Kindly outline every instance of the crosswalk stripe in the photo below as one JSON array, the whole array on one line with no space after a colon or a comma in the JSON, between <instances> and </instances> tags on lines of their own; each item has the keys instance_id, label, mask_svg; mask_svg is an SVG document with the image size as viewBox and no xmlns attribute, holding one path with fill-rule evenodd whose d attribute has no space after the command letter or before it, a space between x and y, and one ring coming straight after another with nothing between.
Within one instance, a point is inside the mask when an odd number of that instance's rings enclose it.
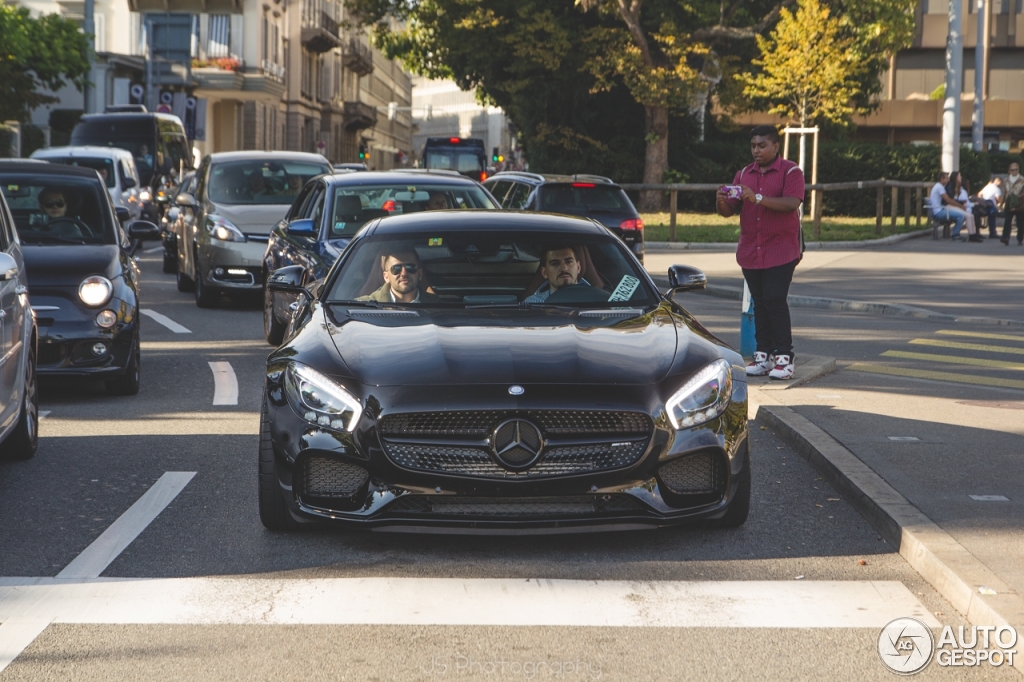
<instances>
[{"instance_id":1,"label":"crosswalk stripe","mask_svg":"<svg viewBox=\"0 0 1024 682\"><path fill-rule=\"evenodd\" d=\"M52 578L0 578L0 619L48 618L55 623L103 624L374 625L465 626L796 628L880 628L896 617L913 616L936 628L941 624L906 586L898 581L631 581L523 579L393 578L382 577L307 579L197 577L158 579L105 578L71 581Z\"/></svg>"},{"instance_id":2,"label":"crosswalk stripe","mask_svg":"<svg viewBox=\"0 0 1024 682\"><path fill-rule=\"evenodd\" d=\"M1019 371L1024 371L1024 363L995 360L965 356L944 355L891 350L883 352L881 356L921 360L932 362L967 365Z\"/></svg>"},{"instance_id":3,"label":"crosswalk stripe","mask_svg":"<svg viewBox=\"0 0 1024 682\"><path fill-rule=\"evenodd\" d=\"M967 343L948 341L937 339L920 338L911 340L907 343L918 345L923 345L955 349L969 350L981 352L988 352L1014 354L1024 355L1024 347L1014 347Z\"/></svg>"},{"instance_id":4,"label":"crosswalk stripe","mask_svg":"<svg viewBox=\"0 0 1024 682\"><path fill-rule=\"evenodd\" d=\"M1024 336L1018 335L991 333L986 333L963 330L940 330L934 333L939 335L952 336L961 336L966 337L999 340L1019 341L1024 342Z\"/></svg>"},{"instance_id":5,"label":"crosswalk stripe","mask_svg":"<svg viewBox=\"0 0 1024 682\"><path fill-rule=\"evenodd\" d=\"M1024 381L994 377L990 377L898 367L894 367L869 363L853 363L845 369L867 373L927 379L949 382L986 386L992 386L1024 390Z\"/></svg>"}]
</instances>

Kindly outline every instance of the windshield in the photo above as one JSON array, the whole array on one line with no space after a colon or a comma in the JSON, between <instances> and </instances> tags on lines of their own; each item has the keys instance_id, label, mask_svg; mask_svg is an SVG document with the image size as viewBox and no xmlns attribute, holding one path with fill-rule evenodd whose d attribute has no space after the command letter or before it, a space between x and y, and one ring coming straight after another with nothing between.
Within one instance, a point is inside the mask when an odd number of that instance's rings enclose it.
<instances>
[{"instance_id":1,"label":"windshield","mask_svg":"<svg viewBox=\"0 0 1024 682\"><path fill-rule=\"evenodd\" d=\"M116 244L117 240L107 194L98 182L84 178L55 176L19 177L8 175L0 178L0 186L7 201L21 241L27 244Z\"/></svg>"},{"instance_id":2,"label":"windshield","mask_svg":"<svg viewBox=\"0 0 1024 682\"><path fill-rule=\"evenodd\" d=\"M460 209L497 209L498 207L479 186L474 185L429 184L404 185L341 186L336 189L331 230L331 237L353 236L367 221L375 218L412 213L427 210Z\"/></svg>"},{"instance_id":3,"label":"windshield","mask_svg":"<svg viewBox=\"0 0 1024 682\"><path fill-rule=\"evenodd\" d=\"M479 152L467 150L453 150L431 150L426 153L424 166L429 169L452 170L462 173L471 173L484 170L482 158Z\"/></svg>"},{"instance_id":4,"label":"windshield","mask_svg":"<svg viewBox=\"0 0 1024 682\"><path fill-rule=\"evenodd\" d=\"M586 215L592 212L632 212L634 208L626 195L620 188L608 186L591 185L587 182L569 185L545 185L540 192L540 211L578 215Z\"/></svg>"},{"instance_id":5,"label":"windshield","mask_svg":"<svg viewBox=\"0 0 1024 682\"><path fill-rule=\"evenodd\" d=\"M57 163L65 165L78 166L97 170L108 188L112 188L116 187L116 179L114 173L114 165L111 159L99 157L91 157L87 158L79 157L45 157L44 160L51 163Z\"/></svg>"},{"instance_id":6,"label":"windshield","mask_svg":"<svg viewBox=\"0 0 1024 682\"><path fill-rule=\"evenodd\" d=\"M212 201L223 204L276 205L290 205L308 180L318 175L331 172L330 166L298 161L275 161L246 160L218 163L211 168L208 194Z\"/></svg>"},{"instance_id":7,"label":"windshield","mask_svg":"<svg viewBox=\"0 0 1024 682\"><path fill-rule=\"evenodd\" d=\"M605 308L611 306L646 307L659 301L656 292L648 287L639 267L619 241L597 236L582 238L578 235L549 232L517 232L513 235L490 232L440 232L416 234L382 235L356 241L326 299L331 302L360 302L366 305L397 303L435 307L534 307Z\"/></svg>"}]
</instances>

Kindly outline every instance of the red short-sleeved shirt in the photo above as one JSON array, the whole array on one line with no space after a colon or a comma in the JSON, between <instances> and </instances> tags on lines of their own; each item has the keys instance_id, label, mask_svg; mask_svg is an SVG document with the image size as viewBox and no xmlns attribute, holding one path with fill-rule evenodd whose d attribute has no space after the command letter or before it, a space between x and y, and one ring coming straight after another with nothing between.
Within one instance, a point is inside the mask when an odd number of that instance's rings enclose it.
<instances>
[{"instance_id":1,"label":"red short-sleeved shirt","mask_svg":"<svg viewBox=\"0 0 1024 682\"><path fill-rule=\"evenodd\" d=\"M733 200L729 202L734 208L741 203L740 218L741 231L736 258L741 267L749 269L764 269L786 264L798 259L801 255L800 240L800 218L799 209L789 212L777 212L756 203ZM736 174L733 184L749 186L754 192L767 197L795 197L803 201L805 193L805 185L803 173L797 164L778 155L774 162L763 170L754 162Z\"/></svg>"}]
</instances>

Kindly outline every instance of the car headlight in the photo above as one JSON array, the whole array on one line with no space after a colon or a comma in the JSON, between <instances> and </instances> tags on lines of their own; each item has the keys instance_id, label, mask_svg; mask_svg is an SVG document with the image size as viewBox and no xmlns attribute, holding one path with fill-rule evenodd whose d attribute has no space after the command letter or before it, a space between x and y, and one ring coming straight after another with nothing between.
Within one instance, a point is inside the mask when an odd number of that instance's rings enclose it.
<instances>
[{"instance_id":1,"label":"car headlight","mask_svg":"<svg viewBox=\"0 0 1024 682\"><path fill-rule=\"evenodd\" d=\"M221 241L240 242L245 242L246 238L242 232L229 221L219 216L211 215L208 218L207 229L213 238Z\"/></svg>"},{"instance_id":2,"label":"car headlight","mask_svg":"<svg viewBox=\"0 0 1024 682\"><path fill-rule=\"evenodd\" d=\"M139 200L143 202L149 202L152 198L152 193L148 190L142 190L139 194Z\"/></svg>"},{"instance_id":3,"label":"car headlight","mask_svg":"<svg viewBox=\"0 0 1024 682\"><path fill-rule=\"evenodd\" d=\"M109 279L101 276L90 276L83 280L79 287L79 298L86 306L93 307L101 306L107 303L111 298L113 291L113 286Z\"/></svg>"},{"instance_id":4,"label":"car headlight","mask_svg":"<svg viewBox=\"0 0 1024 682\"><path fill-rule=\"evenodd\" d=\"M666 407L669 419L675 429L690 428L719 417L727 408L731 400L732 386L731 366L724 360L718 360L701 369L680 388L667 402Z\"/></svg>"},{"instance_id":5,"label":"car headlight","mask_svg":"<svg viewBox=\"0 0 1024 682\"><path fill-rule=\"evenodd\" d=\"M321 426L350 432L354 430L363 410L361 403L343 387L317 371L307 366L289 363L285 372L285 391L292 406L300 416L308 422Z\"/></svg>"}]
</instances>

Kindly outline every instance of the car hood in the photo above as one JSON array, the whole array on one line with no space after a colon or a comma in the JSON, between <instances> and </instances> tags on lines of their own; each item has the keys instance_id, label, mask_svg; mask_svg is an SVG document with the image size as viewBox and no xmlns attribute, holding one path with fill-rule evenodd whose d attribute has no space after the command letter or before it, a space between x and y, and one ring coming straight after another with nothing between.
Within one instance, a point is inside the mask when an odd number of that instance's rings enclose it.
<instances>
[{"instance_id":1,"label":"car hood","mask_svg":"<svg viewBox=\"0 0 1024 682\"><path fill-rule=\"evenodd\" d=\"M241 205L212 204L210 212L220 216L228 220L244 233L263 234L269 235L289 210L290 206L282 204L275 205L271 204Z\"/></svg>"},{"instance_id":2,"label":"car hood","mask_svg":"<svg viewBox=\"0 0 1024 682\"><path fill-rule=\"evenodd\" d=\"M112 280L121 274L118 245L28 245L22 244L22 250L30 287L51 286L78 286L85 277L92 275L102 275Z\"/></svg>"},{"instance_id":3,"label":"car hood","mask_svg":"<svg viewBox=\"0 0 1024 682\"><path fill-rule=\"evenodd\" d=\"M489 316L478 311L422 311L415 322L396 323L386 318L374 318L372 309L352 316L334 306L328 314L332 339L349 373L361 383L376 386L478 384L653 384L664 378L673 366L680 339L673 319L659 309L626 321L590 322L565 313L519 314L518 322L511 323L507 312Z\"/></svg>"}]
</instances>

